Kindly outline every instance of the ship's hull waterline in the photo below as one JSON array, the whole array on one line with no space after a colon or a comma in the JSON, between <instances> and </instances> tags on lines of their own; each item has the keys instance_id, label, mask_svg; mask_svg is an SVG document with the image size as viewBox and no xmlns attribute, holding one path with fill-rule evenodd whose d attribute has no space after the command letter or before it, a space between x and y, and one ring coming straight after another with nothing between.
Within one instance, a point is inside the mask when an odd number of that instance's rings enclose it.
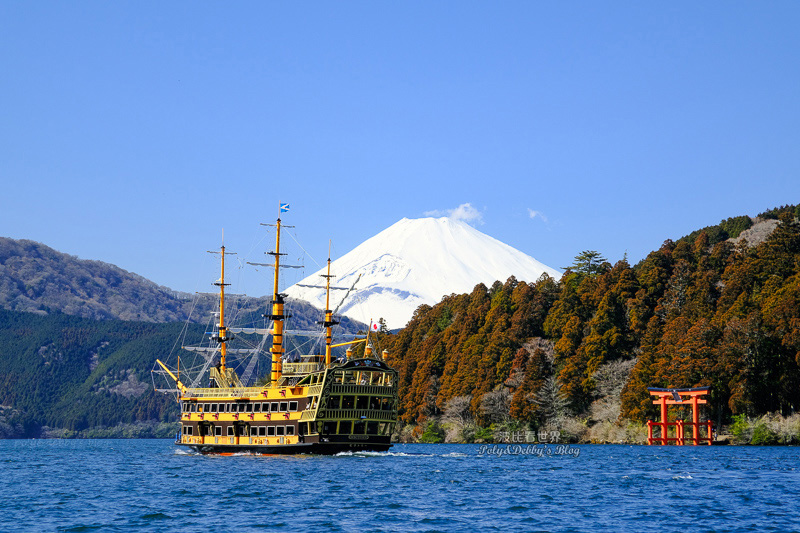
<instances>
[{"instance_id":1,"label":"ship's hull waterline","mask_svg":"<svg viewBox=\"0 0 800 533\"><path fill-rule=\"evenodd\" d=\"M177 445L187 447L193 451L205 455L284 455L305 454L332 455L349 452L384 452L389 450L392 445L388 436L383 438L366 441L356 441L316 442L281 445L251 445L247 444L239 445L191 444L193 445L176 442Z\"/></svg>"}]
</instances>

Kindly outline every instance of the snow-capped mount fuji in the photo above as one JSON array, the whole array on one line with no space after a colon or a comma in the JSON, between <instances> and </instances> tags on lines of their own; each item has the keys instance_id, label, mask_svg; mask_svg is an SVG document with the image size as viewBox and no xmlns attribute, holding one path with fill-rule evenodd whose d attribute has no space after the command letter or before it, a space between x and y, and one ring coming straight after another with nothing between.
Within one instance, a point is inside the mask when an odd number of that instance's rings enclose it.
<instances>
[{"instance_id":1,"label":"snow-capped mount fuji","mask_svg":"<svg viewBox=\"0 0 800 533\"><path fill-rule=\"evenodd\" d=\"M533 282L545 273L556 279L560 279L560 273L529 256L479 231L463 221L445 218L403 219L364 242L331 264L331 274L336 275L332 284L342 287L350 287L361 273L355 290L337 312L363 322L384 318L388 327L393 329L405 326L419 305L438 303L445 294L470 292L479 282L489 286L497 280L504 281L512 275L521 281ZM326 273L323 269L287 289L286 293L291 297L307 301L321 308L325 307L325 289L303 287L298 285L321 285L324 279L319 276ZM331 296L331 307L335 309L343 296L342 291L334 291Z\"/></svg>"}]
</instances>

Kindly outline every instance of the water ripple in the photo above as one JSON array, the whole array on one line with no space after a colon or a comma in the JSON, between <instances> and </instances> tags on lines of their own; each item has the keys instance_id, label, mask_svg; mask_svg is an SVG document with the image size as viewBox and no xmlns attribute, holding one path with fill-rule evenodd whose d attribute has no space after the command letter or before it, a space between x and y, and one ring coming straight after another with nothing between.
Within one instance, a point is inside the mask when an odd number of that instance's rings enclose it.
<instances>
[{"instance_id":1,"label":"water ripple","mask_svg":"<svg viewBox=\"0 0 800 533\"><path fill-rule=\"evenodd\" d=\"M333 531L633 531L649 529L654 524L668 525L668 530L743 531L800 531L800 521L794 511L800 498L799 448L581 446L579 456L481 455L478 445L399 445L383 453L345 453L330 457L306 456L288 457L260 456L208 457L176 449L169 441L0 441L0 456L4 481L0 488L4 511L0 516L0 531L117 531L282 530L295 529Z\"/></svg>"}]
</instances>

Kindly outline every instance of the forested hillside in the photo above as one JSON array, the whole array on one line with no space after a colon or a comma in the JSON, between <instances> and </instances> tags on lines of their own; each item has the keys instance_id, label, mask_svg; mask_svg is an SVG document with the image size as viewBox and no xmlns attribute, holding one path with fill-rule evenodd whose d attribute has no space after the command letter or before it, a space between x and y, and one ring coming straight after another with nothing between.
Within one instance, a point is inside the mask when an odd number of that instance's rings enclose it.
<instances>
[{"instance_id":1,"label":"forested hillside","mask_svg":"<svg viewBox=\"0 0 800 533\"><path fill-rule=\"evenodd\" d=\"M586 433L593 426L624 428L654 415L647 387L712 387L707 416L720 423L736 415L754 416L770 412L790 415L800 407L800 228L798 207L789 206L762 213L755 221L739 216L662 246L633 267L624 258L611 265L598 252L582 252L560 280L545 278L527 284L513 278L488 288L479 284L470 294L449 296L433 307L421 306L405 330L384 339L401 376L401 417L406 422L430 427L432 422L463 433L472 424L474 434L491 423L534 428L550 425Z\"/></svg>"},{"instance_id":2,"label":"forested hillside","mask_svg":"<svg viewBox=\"0 0 800 533\"><path fill-rule=\"evenodd\" d=\"M114 320L95 320L58 313L47 315L0 310L0 437L81 435L86 436L122 436L153 435L153 425L164 422L174 429L178 413L173 396L154 392L150 375L156 359L172 360L185 339L188 344L198 344L208 336L204 325L180 323L160 324ZM288 339L287 354L302 350L295 342L303 339ZM254 379L270 373L268 367L257 366ZM130 428L126 425L137 424L147 426Z\"/></svg>"},{"instance_id":3,"label":"forested hillside","mask_svg":"<svg viewBox=\"0 0 800 533\"><path fill-rule=\"evenodd\" d=\"M61 314L46 316L0 310L0 403L3 407L1 430L4 436L40 436L44 427L80 431L89 428L139 422L174 421L178 411L173 397L154 392L149 375L155 358L171 352L184 324L156 324L112 320L98 321ZM202 334L202 326L190 326L198 337Z\"/></svg>"}]
</instances>

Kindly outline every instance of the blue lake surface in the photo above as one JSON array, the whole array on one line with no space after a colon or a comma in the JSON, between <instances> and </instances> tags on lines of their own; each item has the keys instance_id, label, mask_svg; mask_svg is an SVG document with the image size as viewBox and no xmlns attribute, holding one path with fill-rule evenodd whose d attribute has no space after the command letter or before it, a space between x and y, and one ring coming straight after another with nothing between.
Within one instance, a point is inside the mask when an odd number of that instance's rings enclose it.
<instances>
[{"instance_id":1,"label":"blue lake surface","mask_svg":"<svg viewBox=\"0 0 800 533\"><path fill-rule=\"evenodd\" d=\"M250 531L254 530L365 531L643 531L655 528L665 531L800 531L800 447L683 447L574 445L570 447L521 445L395 445L390 452L344 454L336 456L203 456L187 453L168 440L0 440L0 531Z\"/></svg>"}]
</instances>

